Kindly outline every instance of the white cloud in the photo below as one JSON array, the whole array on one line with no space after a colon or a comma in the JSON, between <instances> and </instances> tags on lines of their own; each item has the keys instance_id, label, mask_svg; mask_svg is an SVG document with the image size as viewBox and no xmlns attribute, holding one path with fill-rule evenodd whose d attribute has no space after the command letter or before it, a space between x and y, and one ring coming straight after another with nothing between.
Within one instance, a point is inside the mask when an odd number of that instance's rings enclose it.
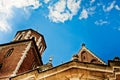
<instances>
[{"instance_id":1,"label":"white cloud","mask_svg":"<svg viewBox=\"0 0 120 80\"><path fill-rule=\"evenodd\" d=\"M116 27L114 27L115 30L120 31L120 26Z\"/></svg>"},{"instance_id":2,"label":"white cloud","mask_svg":"<svg viewBox=\"0 0 120 80\"><path fill-rule=\"evenodd\" d=\"M89 18L88 17L93 15L96 8L95 6L91 7L90 7L86 9L84 8L81 12L81 13L79 17L80 20L85 19Z\"/></svg>"},{"instance_id":3,"label":"white cloud","mask_svg":"<svg viewBox=\"0 0 120 80\"><path fill-rule=\"evenodd\" d=\"M3 20L0 21L0 31L4 32L8 32L6 31L11 30L11 28L7 21L3 19Z\"/></svg>"},{"instance_id":4,"label":"white cloud","mask_svg":"<svg viewBox=\"0 0 120 80\"><path fill-rule=\"evenodd\" d=\"M114 8L116 1L113 1L106 9L105 6L103 6L103 10L106 12L108 12L112 10Z\"/></svg>"},{"instance_id":5,"label":"white cloud","mask_svg":"<svg viewBox=\"0 0 120 80\"><path fill-rule=\"evenodd\" d=\"M48 16L51 21L56 22L63 22L67 20L71 20L74 15L76 15L80 7L80 4L81 0L76 0L78 1L74 0L59 0L58 2L51 6L49 6L49 15Z\"/></svg>"},{"instance_id":6,"label":"white cloud","mask_svg":"<svg viewBox=\"0 0 120 80\"><path fill-rule=\"evenodd\" d=\"M117 4L115 7L115 9L120 10L120 8Z\"/></svg>"},{"instance_id":7,"label":"white cloud","mask_svg":"<svg viewBox=\"0 0 120 80\"><path fill-rule=\"evenodd\" d=\"M76 15L76 14L80 8L80 6L81 0L67 0L67 8L69 9L72 14L72 15Z\"/></svg>"},{"instance_id":8,"label":"white cloud","mask_svg":"<svg viewBox=\"0 0 120 80\"><path fill-rule=\"evenodd\" d=\"M89 15L92 15L96 12L94 12L96 8L95 6L93 7L89 7L87 10L87 11Z\"/></svg>"},{"instance_id":9,"label":"white cloud","mask_svg":"<svg viewBox=\"0 0 120 80\"><path fill-rule=\"evenodd\" d=\"M50 0L44 0L44 4L45 2L46 4L50 2Z\"/></svg>"},{"instance_id":10,"label":"white cloud","mask_svg":"<svg viewBox=\"0 0 120 80\"><path fill-rule=\"evenodd\" d=\"M105 24L108 24L108 21L100 20L99 21L95 21L95 24L101 26Z\"/></svg>"},{"instance_id":11,"label":"white cloud","mask_svg":"<svg viewBox=\"0 0 120 80\"><path fill-rule=\"evenodd\" d=\"M39 0L0 0L0 31L6 32L11 29L11 24L7 21L14 17L13 15L16 13L13 11L13 7L20 8L24 8L26 10L28 9L26 7L32 6L31 9L36 9L40 6L42 5L39 3Z\"/></svg>"},{"instance_id":12,"label":"white cloud","mask_svg":"<svg viewBox=\"0 0 120 80\"><path fill-rule=\"evenodd\" d=\"M86 9L83 9L81 13L79 18L80 20L83 19L87 19L88 17L88 13Z\"/></svg>"},{"instance_id":13,"label":"white cloud","mask_svg":"<svg viewBox=\"0 0 120 80\"><path fill-rule=\"evenodd\" d=\"M91 0L90 3L91 4L95 2L95 0Z\"/></svg>"}]
</instances>

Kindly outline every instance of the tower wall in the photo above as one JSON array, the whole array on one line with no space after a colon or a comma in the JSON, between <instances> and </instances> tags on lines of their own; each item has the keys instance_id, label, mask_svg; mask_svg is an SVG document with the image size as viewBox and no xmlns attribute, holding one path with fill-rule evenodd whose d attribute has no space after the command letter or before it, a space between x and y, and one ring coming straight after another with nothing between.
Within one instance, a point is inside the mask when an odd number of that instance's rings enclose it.
<instances>
[{"instance_id":1,"label":"tower wall","mask_svg":"<svg viewBox=\"0 0 120 80\"><path fill-rule=\"evenodd\" d=\"M42 53L43 53L46 48L46 44L43 36L37 32L31 29L26 30L18 31L14 38L12 42L4 44L1 44L0 47L0 80L7 80L7 79L9 80L9 78L17 75L18 74L24 73L24 72L32 70L36 68L37 68L37 66L43 65L41 58Z\"/></svg>"},{"instance_id":2,"label":"tower wall","mask_svg":"<svg viewBox=\"0 0 120 80\"><path fill-rule=\"evenodd\" d=\"M18 64L18 63L20 60L22 56L24 51L28 44L28 42L23 42L25 43L19 43L15 44L17 43L12 44L8 44L1 46L0 47L0 64L2 64L1 68L0 69L0 77L4 77L11 76L16 68L16 67ZM11 53L9 53L11 49L12 49Z\"/></svg>"},{"instance_id":3,"label":"tower wall","mask_svg":"<svg viewBox=\"0 0 120 80\"><path fill-rule=\"evenodd\" d=\"M26 30L18 31L16 35L13 40L14 41L18 41L23 40L32 39L33 38L36 43L37 46L41 56L42 54L46 48L46 45L43 35L39 34L38 32L31 29Z\"/></svg>"},{"instance_id":4,"label":"tower wall","mask_svg":"<svg viewBox=\"0 0 120 80\"><path fill-rule=\"evenodd\" d=\"M31 70L36 69L34 68L38 68L36 67L42 65L39 59L38 60L39 57L36 51L33 47L31 47L26 56L18 71L17 74Z\"/></svg>"}]
</instances>

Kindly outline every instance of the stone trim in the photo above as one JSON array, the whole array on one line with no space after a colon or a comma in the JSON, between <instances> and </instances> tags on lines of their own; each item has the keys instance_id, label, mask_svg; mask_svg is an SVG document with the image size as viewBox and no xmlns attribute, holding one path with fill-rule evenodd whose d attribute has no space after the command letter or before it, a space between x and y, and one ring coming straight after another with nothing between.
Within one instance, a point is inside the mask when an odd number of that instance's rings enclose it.
<instances>
[{"instance_id":1,"label":"stone trim","mask_svg":"<svg viewBox=\"0 0 120 80\"><path fill-rule=\"evenodd\" d=\"M29 35L30 37L31 31L29 30L26 35L24 39L28 39Z\"/></svg>"},{"instance_id":2,"label":"stone trim","mask_svg":"<svg viewBox=\"0 0 120 80\"><path fill-rule=\"evenodd\" d=\"M40 36L37 42L37 46L41 45L39 44L41 41L42 37Z\"/></svg>"},{"instance_id":3,"label":"stone trim","mask_svg":"<svg viewBox=\"0 0 120 80\"><path fill-rule=\"evenodd\" d=\"M12 75L10 76L16 76L16 74L20 67L26 56L28 51L29 51L31 46L31 42L30 42L23 53L21 54L23 54L17 65L15 70L14 70Z\"/></svg>"},{"instance_id":4,"label":"stone trim","mask_svg":"<svg viewBox=\"0 0 120 80\"><path fill-rule=\"evenodd\" d=\"M51 73L50 73L48 71L49 75L44 75L44 76L39 78L39 79L42 79L62 72L72 68L79 68L79 69L84 69L84 70L99 71L101 72L113 73L113 70L112 69L111 70L107 69L108 68L100 69L100 68L97 68L97 67L95 68L95 67L92 68L88 66L80 66L80 65L78 65L79 63L74 64L73 62L68 63L67 65L65 63L64 68L61 69L61 70L56 69L57 70ZM51 70L57 68L57 67L50 69ZM60 66L60 67L63 67L63 65ZM44 72L40 72L44 74ZM71 63L73 63L72 65ZM45 72L47 72L45 71ZM66 65L66 66L65 65ZM49 71L49 70L48 70Z\"/></svg>"}]
</instances>

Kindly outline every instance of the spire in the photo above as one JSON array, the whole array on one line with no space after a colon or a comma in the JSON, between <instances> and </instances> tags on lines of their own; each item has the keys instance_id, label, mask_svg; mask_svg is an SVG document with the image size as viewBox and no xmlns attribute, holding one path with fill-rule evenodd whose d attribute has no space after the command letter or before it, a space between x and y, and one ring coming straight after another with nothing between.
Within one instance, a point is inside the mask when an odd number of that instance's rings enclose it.
<instances>
[{"instance_id":1,"label":"spire","mask_svg":"<svg viewBox=\"0 0 120 80\"><path fill-rule=\"evenodd\" d=\"M85 45L85 43L82 43L82 47L86 46Z\"/></svg>"}]
</instances>

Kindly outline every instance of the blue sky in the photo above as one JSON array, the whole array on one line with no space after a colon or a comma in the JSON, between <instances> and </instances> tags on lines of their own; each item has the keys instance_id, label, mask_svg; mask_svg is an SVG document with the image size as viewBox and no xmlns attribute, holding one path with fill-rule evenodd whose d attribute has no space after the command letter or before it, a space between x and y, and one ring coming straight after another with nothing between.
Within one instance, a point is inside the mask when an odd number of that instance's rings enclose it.
<instances>
[{"instance_id":1,"label":"blue sky","mask_svg":"<svg viewBox=\"0 0 120 80\"><path fill-rule=\"evenodd\" d=\"M17 31L31 28L38 31L39 32L44 35L47 46L47 48L42 56L44 63L48 62L50 56L54 57L53 58L53 65L57 65L71 60L73 54L77 54L79 52L82 43L85 43L87 48L91 50L96 55L102 59L103 61L108 62L106 61L112 59L116 56L120 56L120 5L120 1L118 0L14 0L0 0L0 25L1 23L0 30L0 44L6 43L11 41L14 37Z\"/></svg>"}]
</instances>

